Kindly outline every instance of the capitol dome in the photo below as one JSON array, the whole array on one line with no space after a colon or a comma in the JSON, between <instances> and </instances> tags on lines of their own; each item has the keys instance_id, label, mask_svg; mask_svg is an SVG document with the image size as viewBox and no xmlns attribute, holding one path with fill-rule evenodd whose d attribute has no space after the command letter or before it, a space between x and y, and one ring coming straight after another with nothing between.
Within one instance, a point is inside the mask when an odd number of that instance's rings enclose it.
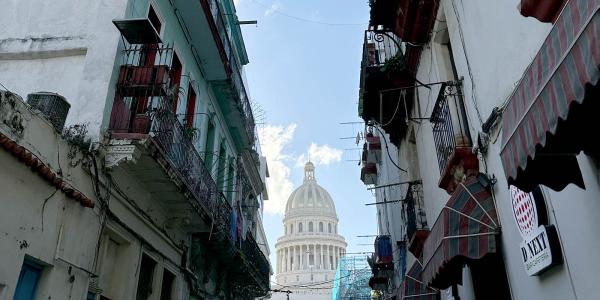
<instances>
[{"instance_id":1,"label":"capitol dome","mask_svg":"<svg viewBox=\"0 0 600 300\"><path fill-rule=\"evenodd\" d=\"M314 174L315 168L311 162L307 162L304 169L305 172L304 183L299 187L290 195L286 205L285 215L286 217L306 215L314 216L316 214L329 216L337 219L334 202L328 192L316 182L316 179Z\"/></svg>"},{"instance_id":2,"label":"capitol dome","mask_svg":"<svg viewBox=\"0 0 600 300\"><path fill-rule=\"evenodd\" d=\"M331 299L331 288L337 266L341 258L345 253L347 245L344 238L338 234L338 219L333 199L327 191L317 183L314 164L308 161L304 168L304 179L303 184L290 194L286 206L285 215L283 220L284 230L284 235L280 237L275 245L277 261L276 266L276 280L278 284L292 290L298 299L309 299L314 300ZM309 284L318 288L310 291L304 289L294 290L293 285Z\"/></svg>"}]
</instances>

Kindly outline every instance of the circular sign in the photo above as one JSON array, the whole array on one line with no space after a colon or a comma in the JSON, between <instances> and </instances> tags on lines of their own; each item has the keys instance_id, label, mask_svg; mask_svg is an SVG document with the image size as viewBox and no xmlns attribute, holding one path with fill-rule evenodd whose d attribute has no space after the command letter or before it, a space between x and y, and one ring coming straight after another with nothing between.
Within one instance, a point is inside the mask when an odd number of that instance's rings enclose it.
<instances>
[{"instance_id":1,"label":"circular sign","mask_svg":"<svg viewBox=\"0 0 600 300\"><path fill-rule=\"evenodd\" d=\"M511 202L515 219L519 230L523 238L527 237L531 232L539 226L537 212L534 199L532 193L527 193L521 190L516 187L511 185L510 188L510 192L512 200Z\"/></svg>"}]
</instances>

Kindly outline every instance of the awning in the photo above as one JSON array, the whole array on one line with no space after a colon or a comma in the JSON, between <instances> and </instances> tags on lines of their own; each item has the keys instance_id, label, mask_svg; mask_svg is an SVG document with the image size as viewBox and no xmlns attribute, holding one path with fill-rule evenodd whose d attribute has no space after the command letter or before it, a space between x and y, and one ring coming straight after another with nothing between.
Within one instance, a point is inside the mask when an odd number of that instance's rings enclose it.
<instances>
[{"instance_id":1,"label":"awning","mask_svg":"<svg viewBox=\"0 0 600 300\"><path fill-rule=\"evenodd\" d=\"M548 36L511 96L503 114L503 142L501 150L501 158L507 179L511 182L517 179L518 173L526 170L527 165L536 158L536 152L545 147L548 142L556 134L558 125L566 121L574 103L581 104L589 93L585 91L596 85L600 76L600 0L570 0L565 6ZM547 178L549 184L540 179L536 182L545 184L555 189L562 189L566 184ZM545 153L547 156L566 153L555 150L556 153ZM573 149L574 154L584 149ZM543 177L544 172L536 172ZM590 99L591 102L599 99Z\"/></svg>"},{"instance_id":2,"label":"awning","mask_svg":"<svg viewBox=\"0 0 600 300\"><path fill-rule=\"evenodd\" d=\"M522 15L528 17L533 17L537 19L542 22L554 22L561 10L564 5L568 0L521 0L520 6L520 10Z\"/></svg>"},{"instance_id":3,"label":"awning","mask_svg":"<svg viewBox=\"0 0 600 300\"><path fill-rule=\"evenodd\" d=\"M423 282L422 277L422 265L420 261L416 260L413 264L409 271L405 276L402 282L400 290L400 300L404 299L419 300L432 300L439 299L439 291L435 289L429 287Z\"/></svg>"},{"instance_id":4,"label":"awning","mask_svg":"<svg viewBox=\"0 0 600 300\"><path fill-rule=\"evenodd\" d=\"M482 258L488 254L496 252L496 236L499 232L498 221L493 198L484 184L487 185L487 178L481 174L468 177L464 182L459 184L441 212L424 244L423 255L424 266L423 275L423 281L433 287L441 289L447 288L454 284L461 283L463 265L471 261Z\"/></svg>"}]
</instances>

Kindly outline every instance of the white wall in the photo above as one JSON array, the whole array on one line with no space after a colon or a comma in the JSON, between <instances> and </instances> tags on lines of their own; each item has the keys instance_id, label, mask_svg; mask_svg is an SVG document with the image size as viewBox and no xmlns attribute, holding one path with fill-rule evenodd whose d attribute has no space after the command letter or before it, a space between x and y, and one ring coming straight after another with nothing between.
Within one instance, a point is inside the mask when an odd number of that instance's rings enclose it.
<instances>
[{"instance_id":1,"label":"white wall","mask_svg":"<svg viewBox=\"0 0 600 300\"><path fill-rule=\"evenodd\" d=\"M51 2L39 0L6 0L2 5L5 16L0 21L0 80L7 88L23 96L36 91L50 91L64 95L71 106L67 124L89 123L90 134L98 138L107 100L112 98L113 89L109 87L120 35L110 20L124 16L127 0L104 0L91 3L60 0Z\"/></svg>"}]
</instances>

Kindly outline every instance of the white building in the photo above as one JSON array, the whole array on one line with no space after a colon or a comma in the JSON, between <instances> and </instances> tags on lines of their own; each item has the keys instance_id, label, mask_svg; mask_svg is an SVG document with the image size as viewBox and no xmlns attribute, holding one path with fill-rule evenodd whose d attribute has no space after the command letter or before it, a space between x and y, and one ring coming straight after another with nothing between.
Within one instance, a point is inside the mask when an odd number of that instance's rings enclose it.
<instances>
[{"instance_id":1,"label":"white building","mask_svg":"<svg viewBox=\"0 0 600 300\"><path fill-rule=\"evenodd\" d=\"M247 299L267 295L269 287L268 245L262 226L262 213L267 167L260 155L244 72L248 59L233 0L114 0L85 3L77 1L8 0L2 2L2 11L11 17L0 19L0 183L0 229L0 300L11 299ZM31 93L45 103L34 108L21 100ZM64 99L71 109L61 110L58 104ZM65 132L61 122L48 122L66 117Z\"/></svg>"},{"instance_id":2,"label":"white building","mask_svg":"<svg viewBox=\"0 0 600 300\"><path fill-rule=\"evenodd\" d=\"M278 239L276 245L276 284L271 288L291 291L290 299L331 299L331 289L338 263L345 252L347 245L344 238L338 234L338 218L336 213L334 201L326 190L317 183L314 165L309 161L305 166L304 183L289 196L283 221L284 229L284 235ZM273 297L277 299L285 299L285 294L279 293L274 293Z\"/></svg>"},{"instance_id":3,"label":"white building","mask_svg":"<svg viewBox=\"0 0 600 300\"><path fill-rule=\"evenodd\" d=\"M593 112L598 112L598 80L600 76L600 2L596 0L579 0L551 1L385 1L373 0L371 4L371 23L365 39L359 112L371 130L393 149L381 146L381 160L363 163L364 182L377 188L377 202L390 201L389 194L400 193L399 203L377 204L380 232L391 236L394 255L405 247L408 252L404 260L395 257L394 273L380 281L386 298L420 297L426 299L482 299L598 299L595 284L600 261L590 249L599 248L600 182L600 149L591 143L599 129ZM389 51L399 55L401 60L390 60Z\"/></svg>"}]
</instances>

